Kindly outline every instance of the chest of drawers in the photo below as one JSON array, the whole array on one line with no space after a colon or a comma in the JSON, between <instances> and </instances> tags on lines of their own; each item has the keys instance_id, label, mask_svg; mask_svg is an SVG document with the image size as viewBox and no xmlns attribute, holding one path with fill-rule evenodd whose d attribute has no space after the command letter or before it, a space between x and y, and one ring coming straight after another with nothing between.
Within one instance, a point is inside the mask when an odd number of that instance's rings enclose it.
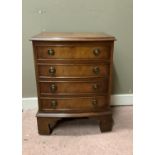
<instances>
[{"instance_id":1,"label":"chest of drawers","mask_svg":"<svg viewBox=\"0 0 155 155\"><path fill-rule=\"evenodd\" d=\"M50 134L57 123L57 122L63 118L78 117L88 117L95 118L99 123L100 128L101 132L107 131L111 131L113 122L112 115L110 108L111 80L112 68L113 49L115 39L113 36L107 35L103 33L56 33L44 32L31 38L33 45L34 57L37 88L38 100L38 111L36 117L37 117L38 129L39 134Z\"/></svg>"}]
</instances>

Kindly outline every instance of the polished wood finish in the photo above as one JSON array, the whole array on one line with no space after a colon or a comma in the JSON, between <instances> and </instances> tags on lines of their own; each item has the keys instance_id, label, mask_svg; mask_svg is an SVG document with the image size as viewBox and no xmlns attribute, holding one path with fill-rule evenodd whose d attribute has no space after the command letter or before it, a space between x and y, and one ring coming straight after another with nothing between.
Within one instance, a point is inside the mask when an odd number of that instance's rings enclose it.
<instances>
[{"instance_id":1,"label":"polished wood finish","mask_svg":"<svg viewBox=\"0 0 155 155\"><path fill-rule=\"evenodd\" d=\"M103 112L92 112L86 113L88 112L80 113L75 113L77 112L72 113L68 112L68 114L64 113L56 112L58 113L51 112L53 113L43 113L41 112L36 115L37 116L38 132L39 134L43 135L47 135L51 134L52 131L57 124L59 120L63 117L64 118L76 117L77 118L86 117L90 117L90 116L94 119L98 120L99 122L100 131L103 132L108 132L112 130L113 123L112 114L109 108L104 111L103 109Z\"/></svg>"},{"instance_id":2,"label":"polished wood finish","mask_svg":"<svg viewBox=\"0 0 155 155\"><path fill-rule=\"evenodd\" d=\"M74 94L81 93L106 93L108 89L108 85L107 80L101 80L103 79L96 81L86 81L88 82L82 81L51 81L53 82L45 81L43 82L42 80L40 83L40 94L48 94L52 95L59 94L66 94L71 93L69 94L76 93Z\"/></svg>"},{"instance_id":3,"label":"polished wood finish","mask_svg":"<svg viewBox=\"0 0 155 155\"><path fill-rule=\"evenodd\" d=\"M111 131L112 130L113 122L112 114L108 113L110 114L104 115L104 117L99 117L100 123L100 131L103 132Z\"/></svg>"},{"instance_id":4,"label":"polished wood finish","mask_svg":"<svg viewBox=\"0 0 155 155\"><path fill-rule=\"evenodd\" d=\"M31 38L32 41L114 41L115 39L114 37L105 33L85 33L87 32L79 33L75 33L71 32L66 33L60 32L55 33L51 32L43 32Z\"/></svg>"},{"instance_id":5,"label":"polished wood finish","mask_svg":"<svg viewBox=\"0 0 155 155\"><path fill-rule=\"evenodd\" d=\"M38 111L37 115L38 129L39 134L50 134L57 123L61 118L70 117L91 117L97 119L99 122L101 132L108 131L112 129L113 120L112 119L112 115L109 104L110 104L111 85L112 69L113 49L115 38L112 36L101 33L50 33L44 32L32 38L33 44L34 57L36 78L38 98Z\"/></svg>"},{"instance_id":6,"label":"polished wood finish","mask_svg":"<svg viewBox=\"0 0 155 155\"><path fill-rule=\"evenodd\" d=\"M43 112L57 112L76 111L74 112L82 111L86 112L93 111L102 111L102 108L106 108L104 107L108 106L108 96L104 95L106 96L101 96L83 97L72 97L68 98L64 97L55 97L49 98L45 97L40 99L40 104L42 113ZM52 104L55 103L57 104Z\"/></svg>"},{"instance_id":7,"label":"polished wood finish","mask_svg":"<svg viewBox=\"0 0 155 155\"><path fill-rule=\"evenodd\" d=\"M48 118L41 117L37 117L37 122L39 131L38 129L38 132L39 134L44 135L49 135L52 131L54 128L56 124L59 119L58 118L54 118L48 117L50 118L46 117Z\"/></svg>"},{"instance_id":8,"label":"polished wood finish","mask_svg":"<svg viewBox=\"0 0 155 155\"><path fill-rule=\"evenodd\" d=\"M99 76L104 77L108 77L109 75L109 65L105 64L100 64L94 63L96 64L78 64L38 64L38 68L39 76L42 77L71 77L69 78L74 77L97 77ZM56 71L52 73L52 69ZM98 72L96 71L98 68Z\"/></svg>"},{"instance_id":9,"label":"polished wood finish","mask_svg":"<svg viewBox=\"0 0 155 155\"><path fill-rule=\"evenodd\" d=\"M36 48L37 52L37 59L99 59L109 59L110 57L110 51L109 53L110 46L107 44L103 45L97 46L86 46L88 45L82 46L70 46L70 47L66 45L62 46L39 46Z\"/></svg>"}]
</instances>

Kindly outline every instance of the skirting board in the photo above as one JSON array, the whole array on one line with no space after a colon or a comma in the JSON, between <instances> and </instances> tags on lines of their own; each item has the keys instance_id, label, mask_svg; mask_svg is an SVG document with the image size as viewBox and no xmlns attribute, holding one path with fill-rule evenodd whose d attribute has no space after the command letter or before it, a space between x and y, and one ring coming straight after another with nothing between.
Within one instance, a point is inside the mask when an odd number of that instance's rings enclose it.
<instances>
[{"instance_id":1,"label":"skirting board","mask_svg":"<svg viewBox=\"0 0 155 155\"><path fill-rule=\"evenodd\" d=\"M111 98L111 105L113 106L128 105L133 105L133 94L119 94L115 95L112 95ZM29 98L22 98L22 106L24 110L27 109L32 109L37 108L37 103L38 105L37 100L37 98L36 97L33 97Z\"/></svg>"}]
</instances>

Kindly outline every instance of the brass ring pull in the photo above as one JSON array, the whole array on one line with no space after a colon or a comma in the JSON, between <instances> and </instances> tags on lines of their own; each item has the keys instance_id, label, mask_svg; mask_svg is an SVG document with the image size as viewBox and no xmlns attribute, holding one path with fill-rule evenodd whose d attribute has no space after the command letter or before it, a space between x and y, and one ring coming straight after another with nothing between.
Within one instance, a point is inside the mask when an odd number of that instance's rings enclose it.
<instances>
[{"instance_id":1,"label":"brass ring pull","mask_svg":"<svg viewBox=\"0 0 155 155\"><path fill-rule=\"evenodd\" d=\"M57 88L56 84L52 84L50 87L51 92L55 93L54 92L58 89Z\"/></svg>"},{"instance_id":2,"label":"brass ring pull","mask_svg":"<svg viewBox=\"0 0 155 155\"><path fill-rule=\"evenodd\" d=\"M96 99L94 99L92 100L92 104L95 108L96 107L98 103Z\"/></svg>"},{"instance_id":3,"label":"brass ring pull","mask_svg":"<svg viewBox=\"0 0 155 155\"><path fill-rule=\"evenodd\" d=\"M93 52L95 56L98 56L100 53L100 49L94 49Z\"/></svg>"},{"instance_id":4,"label":"brass ring pull","mask_svg":"<svg viewBox=\"0 0 155 155\"><path fill-rule=\"evenodd\" d=\"M51 106L54 110L56 108L58 104L56 100L52 100L51 102Z\"/></svg>"},{"instance_id":5,"label":"brass ring pull","mask_svg":"<svg viewBox=\"0 0 155 155\"><path fill-rule=\"evenodd\" d=\"M99 86L98 84L93 84L93 89L96 90L100 87Z\"/></svg>"},{"instance_id":6,"label":"brass ring pull","mask_svg":"<svg viewBox=\"0 0 155 155\"><path fill-rule=\"evenodd\" d=\"M56 53L55 52L53 49L48 49L48 55L52 56Z\"/></svg>"},{"instance_id":7,"label":"brass ring pull","mask_svg":"<svg viewBox=\"0 0 155 155\"><path fill-rule=\"evenodd\" d=\"M54 66L52 66L51 68L50 66L49 72L52 76L53 75L56 73L56 70Z\"/></svg>"},{"instance_id":8,"label":"brass ring pull","mask_svg":"<svg viewBox=\"0 0 155 155\"><path fill-rule=\"evenodd\" d=\"M100 70L98 66L97 66L93 68L93 72L96 74L99 74Z\"/></svg>"}]
</instances>

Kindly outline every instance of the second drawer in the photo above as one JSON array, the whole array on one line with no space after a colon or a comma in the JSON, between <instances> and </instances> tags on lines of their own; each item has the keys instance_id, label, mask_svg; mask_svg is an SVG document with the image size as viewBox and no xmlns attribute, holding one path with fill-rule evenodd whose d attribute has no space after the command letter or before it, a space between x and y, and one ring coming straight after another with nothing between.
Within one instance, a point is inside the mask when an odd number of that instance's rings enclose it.
<instances>
[{"instance_id":1,"label":"second drawer","mask_svg":"<svg viewBox=\"0 0 155 155\"><path fill-rule=\"evenodd\" d=\"M106 93L108 90L108 81L104 79L105 80L101 79L100 80L92 81L51 81L53 82L46 81L41 81L39 82L40 88L40 94L43 95L63 95L68 94L66 95L81 93Z\"/></svg>"},{"instance_id":2,"label":"second drawer","mask_svg":"<svg viewBox=\"0 0 155 155\"><path fill-rule=\"evenodd\" d=\"M107 64L74 64L50 64L52 65L46 64L38 64L38 73L40 78L44 78L59 77L71 77L69 78L78 77L76 78L83 77L100 77L98 76L104 77L108 77L109 73L109 65Z\"/></svg>"}]
</instances>

